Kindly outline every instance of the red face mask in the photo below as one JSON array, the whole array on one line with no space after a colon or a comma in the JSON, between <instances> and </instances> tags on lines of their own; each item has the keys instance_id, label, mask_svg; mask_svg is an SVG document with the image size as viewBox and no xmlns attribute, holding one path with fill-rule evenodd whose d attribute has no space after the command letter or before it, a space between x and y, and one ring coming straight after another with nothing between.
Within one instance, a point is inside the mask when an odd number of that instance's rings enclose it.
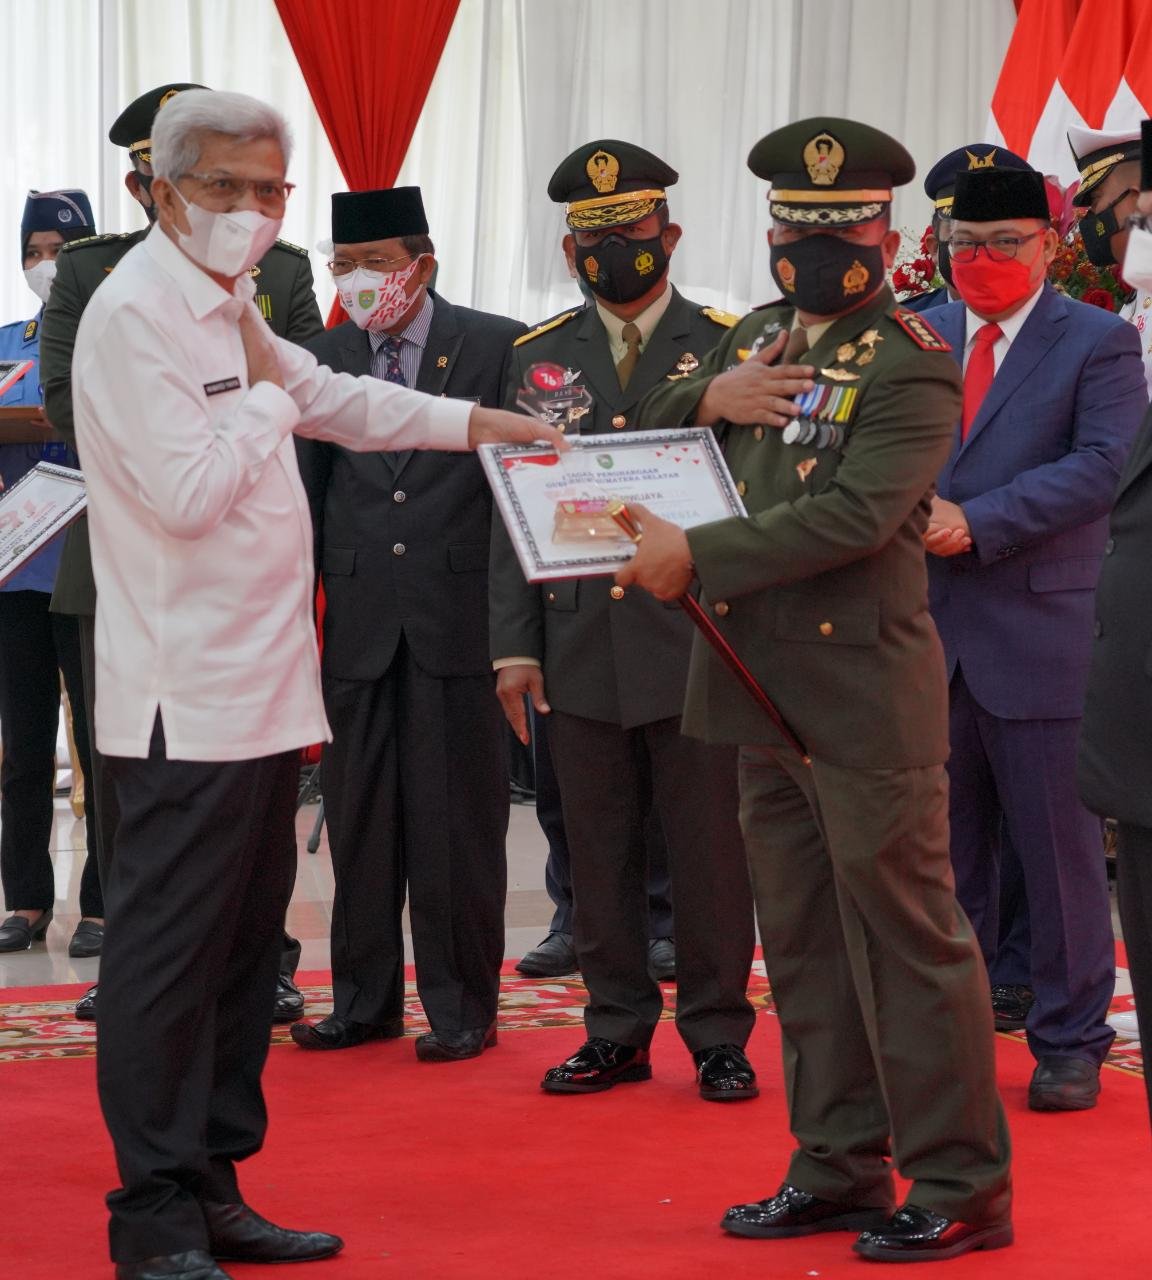
<instances>
[{"instance_id":1,"label":"red face mask","mask_svg":"<svg viewBox=\"0 0 1152 1280\"><path fill-rule=\"evenodd\" d=\"M1027 298L1035 289L1031 266L1016 259L1005 261L992 261L985 252L978 252L973 261L964 263L953 260L951 264L955 288L965 303L976 313L983 316L998 315Z\"/></svg>"}]
</instances>

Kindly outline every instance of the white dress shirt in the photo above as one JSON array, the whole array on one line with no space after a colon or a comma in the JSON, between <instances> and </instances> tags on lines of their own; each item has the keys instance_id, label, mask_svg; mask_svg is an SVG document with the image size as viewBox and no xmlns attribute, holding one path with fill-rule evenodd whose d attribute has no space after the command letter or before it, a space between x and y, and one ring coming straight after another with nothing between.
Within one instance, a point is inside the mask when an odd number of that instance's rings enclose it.
<instances>
[{"instance_id":1,"label":"white dress shirt","mask_svg":"<svg viewBox=\"0 0 1152 1280\"><path fill-rule=\"evenodd\" d=\"M72 370L77 440L88 487L91 548L97 591L95 716L99 749L108 755L146 758L157 709L162 714L168 758L196 761L252 760L331 738L322 703L314 626L311 520L296 461L292 433L331 440L353 450L466 449L471 404L422 394L382 380L332 372L299 347L268 334L279 359L285 389L265 381L251 388L237 319L254 294L253 280L242 276L231 296L188 259L157 226L126 256L90 300L78 328Z\"/></svg>"},{"instance_id":2,"label":"white dress shirt","mask_svg":"<svg viewBox=\"0 0 1152 1280\"><path fill-rule=\"evenodd\" d=\"M1003 332L993 345L994 373L998 372L1011 344L1015 339L1040 298L1044 285L1043 280L1033 295L1013 315L997 322ZM966 341L963 364L965 370L974 345L976 332L988 322L970 309L966 309Z\"/></svg>"}]
</instances>

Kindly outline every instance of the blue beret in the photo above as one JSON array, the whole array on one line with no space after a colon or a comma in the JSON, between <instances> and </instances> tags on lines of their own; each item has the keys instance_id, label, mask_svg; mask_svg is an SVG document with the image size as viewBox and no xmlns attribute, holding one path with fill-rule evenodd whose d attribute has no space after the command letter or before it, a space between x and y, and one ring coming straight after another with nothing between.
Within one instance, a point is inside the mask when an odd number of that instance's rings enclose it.
<instances>
[{"instance_id":1,"label":"blue beret","mask_svg":"<svg viewBox=\"0 0 1152 1280\"><path fill-rule=\"evenodd\" d=\"M1023 158L1003 147L988 143L972 143L952 151L936 162L927 175L924 182L925 194L935 202L937 213L945 217L949 215L958 173L991 169L1032 170L1032 166Z\"/></svg>"}]
</instances>

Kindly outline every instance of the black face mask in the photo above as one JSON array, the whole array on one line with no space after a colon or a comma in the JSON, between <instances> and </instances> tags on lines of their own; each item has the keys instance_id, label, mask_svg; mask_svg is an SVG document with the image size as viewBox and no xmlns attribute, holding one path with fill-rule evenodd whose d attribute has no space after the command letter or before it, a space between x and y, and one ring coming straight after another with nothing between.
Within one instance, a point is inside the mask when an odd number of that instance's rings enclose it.
<instances>
[{"instance_id":1,"label":"black face mask","mask_svg":"<svg viewBox=\"0 0 1152 1280\"><path fill-rule=\"evenodd\" d=\"M1083 242L1086 255L1091 263L1099 268L1118 264L1111 247L1111 239L1121 229L1114 211L1116 206L1130 193L1131 189L1126 189L1109 204L1096 213L1086 213L1080 218L1078 226Z\"/></svg>"},{"instance_id":2,"label":"black face mask","mask_svg":"<svg viewBox=\"0 0 1152 1280\"><path fill-rule=\"evenodd\" d=\"M158 214L152 195L151 189L154 175L147 175L137 171L136 175L140 190L147 198L147 203L142 200L138 200L146 215L147 220L151 225L156 222Z\"/></svg>"},{"instance_id":3,"label":"black face mask","mask_svg":"<svg viewBox=\"0 0 1152 1280\"><path fill-rule=\"evenodd\" d=\"M624 303L635 301L654 286L668 268L668 258L660 236L647 240L630 240L620 235L612 234L593 247L575 246L576 270L595 295L607 302Z\"/></svg>"},{"instance_id":4,"label":"black face mask","mask_svg":"<svg viewBox=\"0 0 1152 1280\"><path fill-rule=\"evenodd\" d=\"M940 274L948 286L954 288L951 259L947 243L938 243L937 256L937 265Z\"/></svg>"},{"instance_id":5,"label":"black face mask","mask_svg":"<svg viewBox=\"0 0 1152 1280\"><path fill-rule=\"evenodd\" d=\"M818 234L786 245L772 244L770 254L771 271L786 300L802 311L818 316L834 316L865 300L883 283L885 271L881 246L850 242L830 234Z\"/></svg>"}]
</instances>

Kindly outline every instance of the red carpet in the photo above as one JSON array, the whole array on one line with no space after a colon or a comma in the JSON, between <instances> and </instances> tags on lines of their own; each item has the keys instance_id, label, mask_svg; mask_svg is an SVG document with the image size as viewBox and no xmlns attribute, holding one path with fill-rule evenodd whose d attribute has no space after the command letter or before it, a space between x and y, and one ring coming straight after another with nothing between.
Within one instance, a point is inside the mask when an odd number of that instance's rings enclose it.
<instances>
[{"instance_id":1,"label":"red carpet","mask_svg":"<svg viewBox=\"0 0 1152 1280\"><path fill-rule=\"evenodd\" d=\"M591 1097L553 1097L536 1088L541 1073L580 1042L577 1028L504 1030L498 1048L467 1064L418 1065L408 1038L334 1055L307 1054L283 1043L272 1048L266 1080L272 1122L267 1148L244 1170L243 1185L252 1204L285 1224L340 1231L349 1243L340 1258L300 1269L315 1280L474 1280L661 1280L829 1278L892 1274L894 1268L866 1263L850 1254L850 1235L781 1242L743 1241L720 1234L715 1223L728 1203L770 1194L778 1183L791 1144L785 1125L775 1020L762 1015L751 1048L764 1090L757 1102L727 1106L702 1103L694 1096L690 1060L667 1022L657 1032L654 1081ZM1142 1082L1138 1076L1106 1068L1100 1107L1084 1114L1036 1115L1024 1109L1032 1058L1020 1041L998 1037L1000 1077L1016 1145L1017 1246L944 1264L948 1280L1085 1280L1099 1276L1144 1277L1152 1273L1147 1207L1152 1203L1152 1165ZM30 1280L107 1278L102 1193L114 1183L114 1168L95 1099L93 1058L10 1059L0 1066L0 1124L9 1166L0 1225L0 1275ZM233 1265L238 1280L274 1271Z\"/></svg>"}]
</instances>

